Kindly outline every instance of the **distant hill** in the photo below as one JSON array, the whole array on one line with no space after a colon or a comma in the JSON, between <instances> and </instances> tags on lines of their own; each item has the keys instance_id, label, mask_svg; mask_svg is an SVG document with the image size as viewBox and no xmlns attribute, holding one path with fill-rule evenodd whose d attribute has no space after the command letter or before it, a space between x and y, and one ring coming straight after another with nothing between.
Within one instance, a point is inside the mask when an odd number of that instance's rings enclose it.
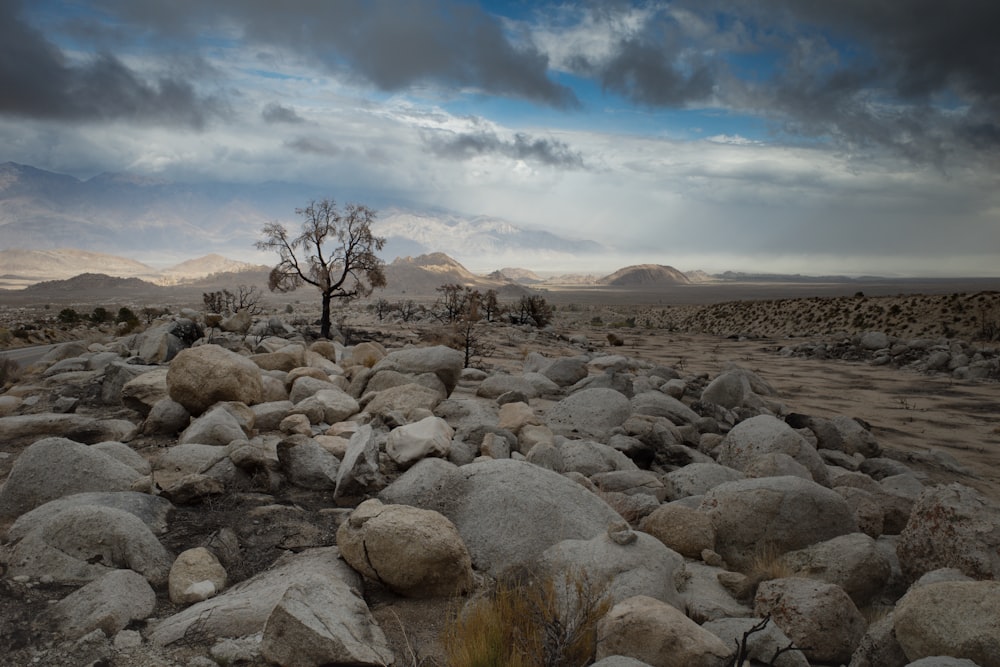
<instances>
[{"instance_id":1,"label":"distant hill","mask_svg":"<svg viewBox=\"0 0 1000 667\"><path fill-rule=\"evenodd\" d=\"M522 284L536 284L544 282L544 279L539 276L531 270L523 268L511 268L509 267L500 269L488 274L487 278L500 281L510 281Z\"/></svg>"},{"instance_id":2,"label":"distant hill","mask_svg":"<svg viewBox=\"0 0 1000 667\"><path fill-rule=\"evenodd\" d=\"M120 277L138 277L150 279L158 273L155 269L147 265L130 259L109 254L72 249L38 250L27 250L9 249L0 251L0 276L20 279L29 283L70 278L83 273L103 273Z\"/></svg>"},{"instance_id":3,"label":"distant hill","mask_svg":"<svg viewBox=\"0 0 1000 667\"><path fill-rule=\"evenodd\" d=\"M644 264L625 267L601 279L597 282L602 285L623 287L650 287L658 285L667 285L690 284L691 282L685 274L670 266L650 264Z\"/></svg>"},{"instance_id":4,"label":"distant hill","mask_svg":"<svg viewBox=\"0 0 1000 667\"><path fill-rule=\"evenodd\" d=\"M164 270L158 276L157 284L171 284L177 282L195 280L216 274L227 273L239 273L269 270L269 267L230 259L215 253L202 257L186 261Z\"/></svg>"},{"instance_id":5,"label":"distant hill","mask_svg":"<svg viewBox=\"0 0 1000 667\"><path fill-rule=\"evenodd\" d=\"M496 289L500 295L513 296L531 291L523 287L513 284L506 280L497 280L473 274L460 263L444 253L431 253L412 257L398 258L386 265L385 270L387 281L386 294L403 294L419 296L433 296L437 288L445 284L457 284L481 290Z\"/></svg>"},{"instance_id":6,"label":"distant hill","mask_svg":"<svg viewBox=\"0 0 1000 667\"><path fill-rule=\"evenodd\" d=\"M22 294L40 298L47 296L81 295L91 298L97 295L112 294L116 296L126 296L139 293L147 295L163 292L165 288L137 278L123 278L97 273L86 273L66 279L40 282L25 288Z\"/></svg>"}]
</instances>

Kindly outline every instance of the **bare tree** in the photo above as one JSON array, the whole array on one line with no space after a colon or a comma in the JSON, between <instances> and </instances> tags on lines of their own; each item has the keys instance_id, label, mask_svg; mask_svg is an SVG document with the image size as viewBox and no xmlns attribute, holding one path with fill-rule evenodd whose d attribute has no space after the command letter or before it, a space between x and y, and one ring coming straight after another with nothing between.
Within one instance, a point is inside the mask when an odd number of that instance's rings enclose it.
<instances>
[{"instance_id":1,"label":"bare tree","mask_svg":"<svg viewBox=\"0 0 1000 667\"><path fill-rule=\"evenodd\" d=\"M255 244L258 249L276 251L281 259L269 274L269 290L289 292L306 283L319 289L322 301L321 336L329 339L331 330L330 302L334 298L346 300L371 294L374 288L385 286L384 262L375 254L384 247L385 238L372 235L371 227L376 215L375 211L363 205L349 203L342 213L333 200L325 199L319 202L313 201L305 209L296 209L296 213L303 218L301 235L290 237L285 227L277 222L268 223L262 230L263 239Z\"/></svg>"}]
</instances>

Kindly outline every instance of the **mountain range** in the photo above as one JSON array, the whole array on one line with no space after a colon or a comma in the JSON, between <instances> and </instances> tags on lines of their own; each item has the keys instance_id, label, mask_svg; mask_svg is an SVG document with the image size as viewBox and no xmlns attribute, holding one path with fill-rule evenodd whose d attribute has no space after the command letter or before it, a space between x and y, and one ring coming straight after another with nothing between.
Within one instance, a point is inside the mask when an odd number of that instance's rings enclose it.
<instances>
[{"instance_id":1,"label":"mountain range","mask_svg":"<svg viewBox=\"0 0 1000 667\"><path fill-rule=\"evenodd\" d=\"M298 184L275 182L252 185L210 182L176 183L125 174L101 174L85 180L12 162L0 164L0 237L3 249L52 250L66 248L128 256L149 263L164 264L173 259L216 253L243 259L253 256L253 246L265 224L278 219L294 230L299 220L294 210L329 195ZM437 210L421 210L391 202L372 202L379 214L372 231L386 238L386 258L444 252L464 262L486 262L489 257L557 258L577 257L606 250L594 241L569 239L544 231L521 228L499 218Z\"/></svg>"}]
</instances>

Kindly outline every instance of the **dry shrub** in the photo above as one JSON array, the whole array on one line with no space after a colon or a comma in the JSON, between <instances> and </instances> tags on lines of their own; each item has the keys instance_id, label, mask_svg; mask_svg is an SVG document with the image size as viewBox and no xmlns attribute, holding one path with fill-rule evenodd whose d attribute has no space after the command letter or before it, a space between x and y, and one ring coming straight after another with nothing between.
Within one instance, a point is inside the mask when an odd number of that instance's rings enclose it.
<instances>
[{"instance_id":1,"label":"dry shrub","mask_svg":"<svg viewBox=\"0 0 1000 667\"><path fill-rule=\"evenodd\" d=\"M0 356L0 388L5 387L8 383L12 384L18 381L22 376L22 370L18 363L11 359L5 356Z\"/></svg>"},{"instance_id":2,"label":"dry shrub","mask_svg":"<svg viewBox=\"0 0 1000 667\"><path fill-rule=\"evenodd\" d=\"M774 545L769 543L758 546L746 572L747 580L743 598L752 599L756 594L757 589L761 583L775 579L785 578L794 576L795 571L783 558L783 553Z\"/></svg>"},{"instance_id":3,"label":"dry shrub","mask_svg":"<svg viewBox=\"0 0 1000 667\"><path fill-rule=\"evenodd\" d=\"M611 602L604 587L593 584L585 574L575 572L546 577L510 576L498 584L494 592L469 604L444 631L443 642L450 667L582 667L592 662L596 651L596 624L610 610Z\"/></svg>"}]
</instances>

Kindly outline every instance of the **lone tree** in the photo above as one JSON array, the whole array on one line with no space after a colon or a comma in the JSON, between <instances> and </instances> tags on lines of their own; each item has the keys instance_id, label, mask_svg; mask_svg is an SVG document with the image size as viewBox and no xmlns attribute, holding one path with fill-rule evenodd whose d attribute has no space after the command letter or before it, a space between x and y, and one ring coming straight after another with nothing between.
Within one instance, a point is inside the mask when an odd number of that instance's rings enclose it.
<instances>
[{"instance_id":1,"label":"lone tree","mask_svg":"<svg viewBox=\"0 0 1000 667\"><path fill-rule=\"evenodd\" d=\"M301 235L291 238L284 226L276 222L269 223L262 229L263 239L255 244L258 249L276 251L281 261L270 271L268 287L271 291L290 292L307 283L319 289L322 301L321 336L330 339L331 331L330 303L334 297L345 300L370 295L374 288L385 286L384 263L375 253L384 247L385 239L372 234L371 227L376 215L375 211L363 205L349 204L341 212L332 199L323 199L295 212L303 218Z\"/></svg>"}]
</instances>

